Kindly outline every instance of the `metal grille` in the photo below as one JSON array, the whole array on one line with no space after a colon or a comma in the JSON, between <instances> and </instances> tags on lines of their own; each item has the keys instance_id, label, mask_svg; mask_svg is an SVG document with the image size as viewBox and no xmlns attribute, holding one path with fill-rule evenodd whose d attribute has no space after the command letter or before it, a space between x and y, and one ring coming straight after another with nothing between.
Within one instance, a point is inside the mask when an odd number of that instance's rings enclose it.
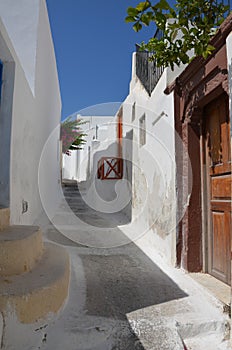
<instances>
[{"instance_id":1,"label":"metal grille","mask_svg":"<svg viewBox=\"0 0 232 350\"><path fill-rule=\"evenodd\" d=\"M158 82L164 70L164 67L157 67L156 60L152 61L148 59L155 53L151 53L147 51L140 51L140 47L137 43L136 48L136 74L137 76L148 93L150 96ZM163 35L162 31L158 30L157 30L154 36L155 37L159 39L161 39L162 35Z\"/></svg>"}]
</instances>

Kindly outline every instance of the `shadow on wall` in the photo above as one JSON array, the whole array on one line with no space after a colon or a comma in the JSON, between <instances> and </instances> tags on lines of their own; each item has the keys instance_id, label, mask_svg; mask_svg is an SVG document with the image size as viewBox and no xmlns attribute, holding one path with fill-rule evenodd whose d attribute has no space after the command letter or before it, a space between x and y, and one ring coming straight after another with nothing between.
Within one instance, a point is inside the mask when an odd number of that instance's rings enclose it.
<instances>
[{"instance_id":1,"label":"shadow on wall","mask_svg":"<svg viewBox=\"0 0 232 350\"><path fill-rule=\"evenodd\" d=\"M14 86L15 64L7 46L4 40L0 34L0 45L1 49L0 56L0 207L9 207L10 201L10 168L11 142L11 134L12 114L13 102ZM4 81L4 84L1 83Z\"/></svg>"}]
</instances>

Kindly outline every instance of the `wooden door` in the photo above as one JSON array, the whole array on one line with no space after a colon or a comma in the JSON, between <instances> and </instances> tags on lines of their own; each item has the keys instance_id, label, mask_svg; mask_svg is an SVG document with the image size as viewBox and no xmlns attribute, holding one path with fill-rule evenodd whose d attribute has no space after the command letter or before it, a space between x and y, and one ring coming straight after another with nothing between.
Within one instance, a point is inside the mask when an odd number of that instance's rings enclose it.
<instances>
[{"instance_id":1,"label":"wooden door","mask_svg":"<svg viewBox=\"0 0 232 350\"><path fill-rule=\"evenodd\" d=\"M223 95L206 106L204 116L205 157L207 204L207 215L208 247L208 272L215 277L224 282L230 284L231 277L231 199L231 159L230 138L229 105L227 96Z\"/></svg>"}]
</instances>

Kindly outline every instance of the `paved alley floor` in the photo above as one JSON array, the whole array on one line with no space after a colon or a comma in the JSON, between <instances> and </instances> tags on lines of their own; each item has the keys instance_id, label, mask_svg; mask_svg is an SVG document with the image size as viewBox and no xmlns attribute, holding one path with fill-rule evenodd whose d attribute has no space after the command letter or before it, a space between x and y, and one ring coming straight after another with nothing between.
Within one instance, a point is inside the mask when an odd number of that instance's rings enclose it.
<instances>
[{"instance_id":1,"label":"paved alley floor","mask_svg":"<svg viewBox=\"0 0 232 350\"><path fill-rule=\"evenodd\" d=\"M75 186L64 188L66 199L73 211L82 218L83 225L75 228L71 222L70 227L62 224L62 220L64 207L61 207L57 218L65 232L62 232L50 222L43 225L44 234L46 239L66 247L70 255L71 265L71 276L69 296L63 308L55 318L52 314L49 319L30 326L20 325L16 322L6 329L6 336L5 349L26 350L32 349L57 350L184 350L183 339L188 350L211 349L209 350L226 349L227 343L222 341L228 334L228 321L227 316L222 314L221 306L188 276L180 271L153 261L144 254L134 243L129 241L118 228L117 224L125 223L122 216L114 217L114 222L110 217L106 218L88 208L82 203L79 192ZM102 245L102 229L110 226L111 234L120 235L122 244L118 246L103 248L85 245L71 239L76 230L87 232L86 223L98 224L91 229L94 234L93 242L99 234ZM84 239L82 234L79 239Z\"/></svg>"}]
</instances>

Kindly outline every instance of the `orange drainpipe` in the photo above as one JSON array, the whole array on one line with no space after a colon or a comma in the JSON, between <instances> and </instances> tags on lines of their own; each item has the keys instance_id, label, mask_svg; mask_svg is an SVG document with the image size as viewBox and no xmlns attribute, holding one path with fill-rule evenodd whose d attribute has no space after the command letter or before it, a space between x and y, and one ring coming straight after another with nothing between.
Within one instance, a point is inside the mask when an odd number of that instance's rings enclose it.
<instances>
[{"instance_id":1,"label":"orange drainpipe","mask_svg":"<svg viewBox=\"0 0 232 350\"><path fill-rule=\"evenodd\" d=\"M122 109L121 107L118 113L117 120L117 134L118 150L118 158L122 159L122 144L123 130L122 113Z\"/></svg>"}]
</instances>

